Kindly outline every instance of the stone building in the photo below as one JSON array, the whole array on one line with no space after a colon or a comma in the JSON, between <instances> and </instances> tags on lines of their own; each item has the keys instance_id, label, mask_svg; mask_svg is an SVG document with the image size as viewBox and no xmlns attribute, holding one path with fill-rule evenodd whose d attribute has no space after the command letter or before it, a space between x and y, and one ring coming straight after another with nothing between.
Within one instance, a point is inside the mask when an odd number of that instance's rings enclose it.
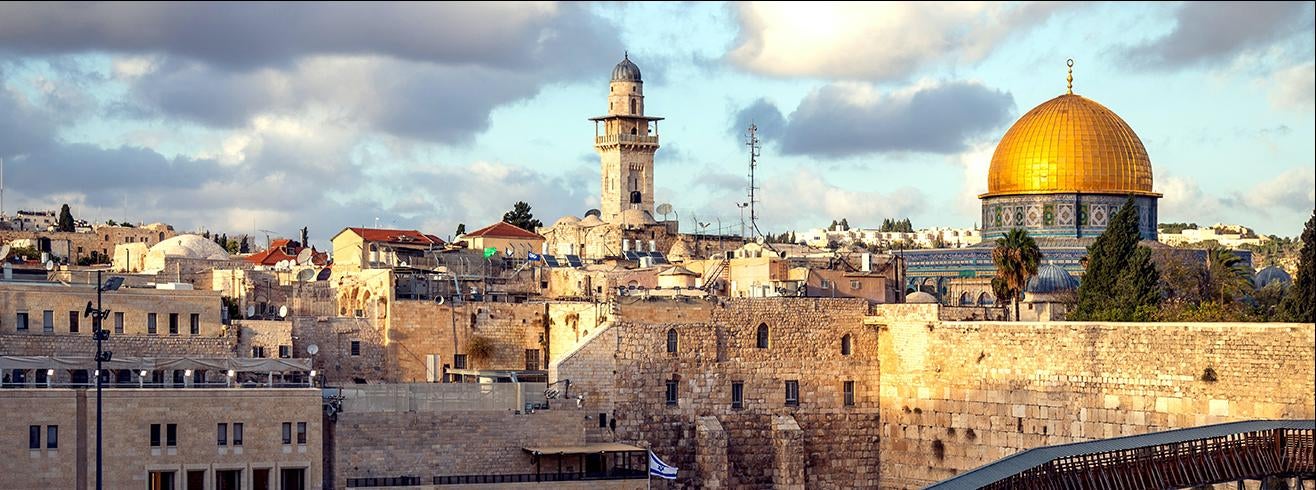
<instances>
[{"instance_id":1,"label":"stone building","mask_svg":"<svg viewBox=\"0 0 1316 490\"><path fill-rule=\"evenodd\" d=\"M436 236L425 234L416 230L400 230L350 227L342 230L331 239L333 248L332 255L335 273L378 268L389 268L405 264L418 266L427 260L426 253L443 248L444 242Z\"/></svg>"},{"instance_id":2,"label":"stone building","mask_svg":"<svg viewBox=\"0 0 1316 490\"><path fill-rule=\"evenodd\" d=\"M525 259L529 253L541 253L544 249L544 237L536 233L528 231L506 222L500 222L462 235L460 238L467 243L468 248L481 251L492 248L500 256Z\"/></svg>"}]
</instances>

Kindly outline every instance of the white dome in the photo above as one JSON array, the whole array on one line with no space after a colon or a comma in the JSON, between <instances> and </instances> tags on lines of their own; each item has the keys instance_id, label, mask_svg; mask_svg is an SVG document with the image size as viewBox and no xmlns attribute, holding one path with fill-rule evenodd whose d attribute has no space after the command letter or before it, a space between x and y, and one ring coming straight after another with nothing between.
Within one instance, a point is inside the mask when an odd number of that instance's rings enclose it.
<instances>
[{"instance_id":1,"label":"white dome","mask_svg":"<svg viewBox=\"0 0 1316 490\"><path fill-rule=\"evenodd\" d=\"M938 300L932 294L922 291L918 291L907 295L905 299L905 303L912 304L937 304Z\"/></svg>"},{"instance_id":2,"label":"white dome","mask_svg":"<svg viewBox=\"0 0 1316 490\"><path fill-rule=\"evenodd\" d=\"M604 222L594 215L589 215L582 219L578 222L578 226L584 228L588 228L604 224Z\"/></svg>"},{"instance_id":3,"label":"white dome","mask_svg":"<svg viewBox=\"0 0 1316 490\"><path fill-rule=\"evenodd\" d=\"M576 217L571 215L567 215L562 217L554 223L553 227L561 227L569 224L571 225L575 225L581 221L580 219Z\"/></svg>"},{"instance_id":4,"label":"white dome","mask_svg":"<svg viewBox=\"0 0 1316 490\"><path fill-rule=\"evenodd\" d=\"M167 257L175 257L193 259L220 260L226 260L230 258L227 252L217 244L210 240L195 234L186 234L173 237L160 242L150 248L147 252L145 260L144 269L148 271L159 271L165 269L165 261Z\"/></svg>"},{"instance_id":5,"label":"white dome","mask_svg":"<svg viewBox=\"0 0 1316 490\"><path fill-rule=\"evenodd\" d=\"M648 212L632 208L626 210L621 213L621 222L628 225L647 225L658 224Z\"/></svg>"}]
</instances>

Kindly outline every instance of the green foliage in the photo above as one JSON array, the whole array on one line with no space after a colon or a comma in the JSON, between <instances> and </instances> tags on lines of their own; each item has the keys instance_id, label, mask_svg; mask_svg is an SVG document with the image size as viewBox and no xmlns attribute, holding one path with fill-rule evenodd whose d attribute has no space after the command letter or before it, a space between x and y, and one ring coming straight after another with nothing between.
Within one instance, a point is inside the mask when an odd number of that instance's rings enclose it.
<instances>
[{"instance_id":1,"label":"green foliage","mask_svg":"<svg viewBox=\"0 0 1316 490\"><path fill-rule=\"evenodd\" d=\"M900 220L884 219L879 231L882 232L897 232L912 233L913 231L912 222L907 218Z\"/></svg>"},{"instance_id":2,"label":"green foliage","mask_svg":"<svg viewBox=\"0 0 1316 490\"><path fill-rule=\"evenodd\" d=\"M250 248L249 239L247 235L242 235L239 242L238 247L238 252L245 254L250 252Z\"/></svg>"},{"instance_id":3,"label":"green foliage","mask_svg":"<svg viewBox=\"0 0 1316 490\"><path fill-rule=\"evenodd\" d=\"M1265 321L1266 317L1241 303L1235 302L1223 303L1209 300L1197 303L1178 301L1167 301L1162 303L1156 308L1151 316L1150 320L1162 322L1256 322Z\"/></svg>"},{"instance_id":4,"label":"green foliage","mask_svg":"<svg viewBox=\"0 0 1316 490\"><path fill-rule=\"evenodd\" d=\"M1297 273L1292 284L1278 308L1279 319L1293 322L1310 323L1314 322L1316 306L1316 211L1307 223L1301 237L1302 247L1299 257Z\"/></svg>"},{"instance_id":5,"label":"green foliage","mask_svg":"<svg viewBox=\"0 0 1316 490\"><path fill-rule=\"evenodd\" d=\"M64 232L75 232L75 222L68 204L63 204L61 208L56 227L57 231Z\"/></svg>"},{"instance_id":6,"label":"green foliage","mask_svg":"<svg viewBox=\"0 0 1316 490\"><path fill-rule=\"evenodd\" d=\"M1078 305L1069 315L1069 320L1088 321L1146 321L1152 318L1160 301L1159 274L1152 262L1150 249L1138 245L1140 238L1136 208L1131 196L1111 219L1108 227L1088 249L1087 269L1078 291Z\"/></svg>"},{"instance_id":7,"label":"green foliage","mask_svg":"<svg viewBox=\"0 0 1316 490\"><path fill-rule=\"evenodd\" d=\"M503 221L529 231L533 231L543 226L539 220L535 219L531 211L531 207L528 203L521 201L517 201L512 210L504 214Z\"/></svg>"},{"instance_id":8,"label":"green foliage","mask_svg":"<svg viewBox=\"0 0 1316 490\"><path fill-rule=\"evenodd\" d=\"M110 219L106 221L106 225L111 226L117 226L117 224L114 219Z\"/></svg>"},{"instance_id":9,"label":"green foliage","mask_svg":"<svg viewBox=\"0 0 1316 490\"><path fill-rule=\"evenodd\" d=\"M846 231L850 230L850 224L849 226L848 221L846 218L842 218L839 224L840 224L841 228L841 231Z\"/></svg>"},{"instance_id":10,"label":"green foliage","mask_svg":"<svg viewBox=\"0 0 1316 490\"><path fill-rule=\"evenodd\" d=\"M110 257L102 254L98 251L93 251L87 256L82 257L77 260L77 265L82 266L89 266L99 264L106 264L110 263Z\"/></svg>"},{"instance_id":11,"label":"green foliage","mask_svg":"<svg viewBox=\"0 0 1316 490\"><path fill-rule=\"evenodd\" d=\"M1198 225L1194 223L1161 223L1158 227L1160 233L1175 234L1182 233L1183 230L1188 229L1198 229Z\"/></svg>"},{"instance_id":12,"label":"green foliage","mask_svg":"<svg viewBox=\"0 0 1316 490\"><path fill-rule=\"evenodd\" d=\"M466 232L466 225L463 223L459 223L456 229L455 234L456 237L460 237L460 236L465 234Z\"/></svg>"},{"instance_id":13,"label":"green foliage","mask_svg":"<svg viewBox=\"0 0 1316 490\"><path fill-rule=\"evenodd\" d=\"M1250 266L1231 250L1221 247L1217 247L1207 250L1207 286L1210 298L1217 302L1228 303L1250 295L1255 292L1255 287Z\"/></svg>"},{"instance_id":14,"label":"green foliage","mask_svg":"<svg viewBox=\"0 0 1316 490\"><path fill-rule=\"evenodd\" d=\"M41 255L40 251L34 247L29 246L27 247L11 247L8 258L21 257L25 257L29 260L39 260Z\"/></svg>"},{"instance_id":15,"label":"green foliage","mask_svg":"<svg viewBox=\"0 0 1316 490\"><path fill-rule=\"evenodd\" d=\"M1015 320L1019 318L1019 302L1023 297L1023 292L1028 280L1038 272L1042 254L1034 239L1024 230L1016 228L1011 230L1003 237L996 240L996 245L992 252L993 261L996 267L996 273L992 283L994 292L1000 286L1005 298L998 294L998 300L1014 302Z\"/></svg>"}]
</instances>

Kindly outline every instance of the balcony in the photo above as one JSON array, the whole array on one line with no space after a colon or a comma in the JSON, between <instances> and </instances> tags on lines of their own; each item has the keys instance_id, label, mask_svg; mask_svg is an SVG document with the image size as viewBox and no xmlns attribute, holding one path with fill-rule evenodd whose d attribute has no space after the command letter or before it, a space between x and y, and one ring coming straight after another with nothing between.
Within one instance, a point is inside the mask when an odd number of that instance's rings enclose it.
<instances>
[{"instance_id":1,"label":"balcony","mask_svg":"<svg viewBox=\"0 0 1316 490\"><path fill-rule=\"evenodd\" d=\"M659 145L659 138L656 134L652 136L644 135L614 134L612 135L606 135L596 136L596 146L601 146L619 144L648 145Z\"/></svg>"}]
</instances>

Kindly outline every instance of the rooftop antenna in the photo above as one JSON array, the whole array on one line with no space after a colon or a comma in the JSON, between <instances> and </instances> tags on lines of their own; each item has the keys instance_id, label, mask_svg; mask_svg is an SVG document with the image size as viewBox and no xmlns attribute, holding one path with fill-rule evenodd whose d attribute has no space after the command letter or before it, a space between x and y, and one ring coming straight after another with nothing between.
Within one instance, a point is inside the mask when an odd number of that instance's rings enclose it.
<instances>
[{"instance_id":1,"label":"rooftop antenna","mask_svg":"<svg viewBox=\"0 0 1316 490\"><path fill-rule=\"evenodd\" d=\"M266 239L267 243L266 248L268 250L272 243L270 238L271 234L276 234L279 232L263 229L257 230L265 234Z\"/></svg>"},{"instance_id":2,"label":"rooftop antenna","mask_svg":"<svg viewBox=\"0 0 1316 490\"><path fill-rule=\"evenodd\" d=\"M757 135L757 127L752 121L747 131L747 139L746 144L749 148L749 152L750 156L748 177L749 181L748 191L749 221L752 234L756 236L760 235L757 225L756 202L757 204L756 193L757 188L755 180L755 173L757 165L757 159L761 154L761 149Z\"/></svg>"}]
</instances>

